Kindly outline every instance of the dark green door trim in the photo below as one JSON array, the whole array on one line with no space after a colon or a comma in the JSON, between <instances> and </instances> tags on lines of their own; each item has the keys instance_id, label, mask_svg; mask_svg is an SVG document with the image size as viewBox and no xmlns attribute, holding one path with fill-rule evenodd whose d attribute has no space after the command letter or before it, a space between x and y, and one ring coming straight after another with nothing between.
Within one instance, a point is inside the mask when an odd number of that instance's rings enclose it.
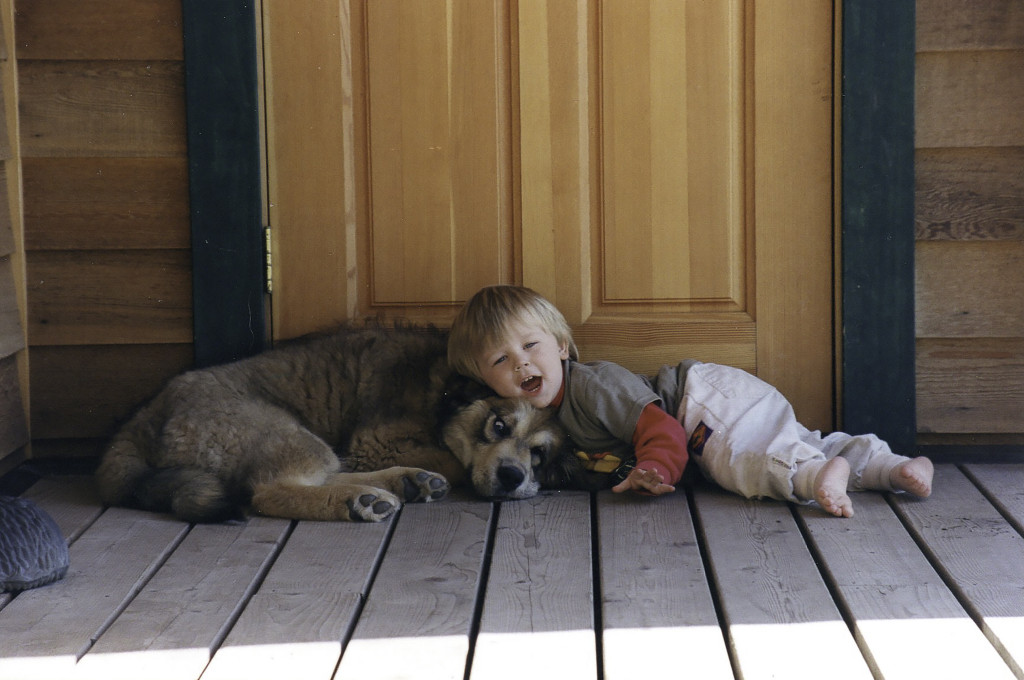
<instances>
[{"instance_id":1,"label":"dark green door trim","mask_svg":"<svg viewBox=\"0 0 1024 680\"><path fill-rule=\"evenodd\" d=\"M182 0L185 58L191 224L192 236L195 364L202 367L247 356L263 349L266 341L266 308L264 290L264 242L262 226L262 186L256 19L253 3L240 1Z\"/></svg>"},{"instance_id":2,"label":"dark green door trim","mask_svg":"<svg viewBox=\"0 0 1024 680\"><path fill-rule=\"evenodd\" d=\"M913 0L860 0L843 3L841 116L842 218L842 428L851 433L876 433L899 451L910 453L916 445L914 301L914 114L915 4Z\"/></svg>"}]
</instances>

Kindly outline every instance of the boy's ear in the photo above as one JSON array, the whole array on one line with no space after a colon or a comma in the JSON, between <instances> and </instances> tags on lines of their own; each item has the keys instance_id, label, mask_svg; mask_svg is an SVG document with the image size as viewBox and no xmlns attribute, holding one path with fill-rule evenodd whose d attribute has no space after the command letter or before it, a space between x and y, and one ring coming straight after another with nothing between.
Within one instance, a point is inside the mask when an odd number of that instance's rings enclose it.
<instances>
[{"instance_id":1,"label":"boy's ear","mask_svg":"<svg viewBox=\"0 0 1024 680\"><path fill-rule=\"evenodd\" d=\"M570 355L569 352L569 345L567 341L561 343L559 355L560 359L564 360L568 359Z\"/></svg>"}]
</instances>

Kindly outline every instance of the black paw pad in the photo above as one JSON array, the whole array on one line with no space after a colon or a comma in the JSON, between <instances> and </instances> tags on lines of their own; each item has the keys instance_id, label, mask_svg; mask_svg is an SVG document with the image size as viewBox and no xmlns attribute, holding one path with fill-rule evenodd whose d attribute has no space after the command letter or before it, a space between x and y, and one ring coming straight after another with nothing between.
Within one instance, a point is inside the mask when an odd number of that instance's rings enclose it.
<instances>
[{"instance_id":1,"label":"black paw pad","mask_svg":"<svg viewBox=\"0 0 1024 680\"><path fill-rule=\"evenodd\" d=\"M354 521L380 521L393 514L396 508L394 504L373 494L364 494L353 500L348 503L350 519Z\"/></svg>"}]
</instances>

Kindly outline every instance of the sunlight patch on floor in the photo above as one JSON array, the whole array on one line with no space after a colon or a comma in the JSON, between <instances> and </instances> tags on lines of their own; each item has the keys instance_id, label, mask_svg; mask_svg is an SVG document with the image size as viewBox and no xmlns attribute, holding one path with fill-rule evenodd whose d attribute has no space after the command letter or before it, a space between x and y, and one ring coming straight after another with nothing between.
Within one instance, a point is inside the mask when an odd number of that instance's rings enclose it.
<instances>
[{"instance_id":1,"label":"sunlight patch on floor","mask_svg":"<svg viewBox=\"0 0 1024 680\"><path fill-rule=\"evenodd\" d=\"M1010 680L1014 677L1010 670L971 619L962 617L945 619L902 619L866 620L857 622L857 632L870 649L875 664L884 677L905 678L918 677L936 679L984 678L988 680Z\"/></svg>"},{"instance_id":2,"label":"sunlight patch on floor","mask_svg":"<svg viewBox=\"0 0 1024 680\"><path fill-rule=\"evenodd\" d=\"M521 680L525 678L558 678L562 680L591 679L596 677L596 644L594 631L582 630L539 632L491 633L481 632L478 637L470 676L470 680Z\"/></svg>"},{"instance_id":3,"label":"sunlight patch on floor","mask_svg":"<svg viewBox=\"0 0 1024 680\"><path fill-rule=\"evenodd\" d=\"M293 643L228 646L220 649L202 677L206 680L235 680L242 678L249 680L279 680L283 678L300 678L304 680L331 680L341 652L341 642L326 641Z\"/></svg>"},{"instance_id":4,"label":"sunlight patch on floor","mask_svg":"<svg viewBox=\"0 0 1024 680\"><path fill-rule=\"evenodd\" d=\"M754 680L784 678L827 678L831 680L872 680L872 675L845 623L841 620L779 624L738 624L730 627L730 635L740 672L745 680Z\"/></svg>"},{"instance_id":5,"label":"sunlight patch on floor","mask_svg":"<svg viewBox=\"0 0 1024 680\"><path fill-rule=\"evenodd\" d=\"M375 678L428 680L464 677L465 667L469 646L468 635L426 636L415 637L352 639L347 646L335 680L365 680Z\"/></svg>"},{"instance_id":6,"label":"sunlight patch on floor","mask_svg":"<svg viewBox=\"0 0 1024 680\"><path fill-rule=\"evenodd\" d=\"M144 673L146 680L171 680L184 677L198 677L209 662L211 652L206 648L183 648L174 649L150 650L88 654L80 660L76 667L74 676L76 680L139 680L140 674Z\"/></svg>"},{"instance_id":7,"label":"sunlight patch on floor","mask_svg":"<svg viewBox=\"0 0 1024 680\"><path fill-rule=\"evenodd\" d=\"M1024 677L1024 669L1013 659L1024 659L1024 616L986 616L984 622L987 629L986 635L1006 656L1007 662L1012 668L1014 673L1019 677Z\"/></svg>"},{"instance_id":8,"label":"sunlight patch on floor","mask_svg":"<svg viewBox=\"0 0 1024 680\"><path fill-rule=\"evenodd\" d=\"M679 626L675 627L641 628L618 628L606 630L603 635L604 680L634 680L638 678L664 678L675 677L684 666L687 676L704 680L730 680L734 677L720 626Z\"/></svg>"}]
</instances>

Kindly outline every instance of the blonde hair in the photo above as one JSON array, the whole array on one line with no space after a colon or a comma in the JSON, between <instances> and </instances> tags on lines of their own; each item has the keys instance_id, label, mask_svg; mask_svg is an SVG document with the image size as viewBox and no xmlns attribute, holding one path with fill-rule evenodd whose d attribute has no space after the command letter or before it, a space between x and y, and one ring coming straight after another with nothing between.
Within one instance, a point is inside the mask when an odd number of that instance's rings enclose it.
<instances>
[{"instance_id":1,"label":"blonde hair","mask_svg":"<svg viewBox=\"0 0 1024 680\"><path fill-rule=\"evenodd\" d=\"M450 366L457 372L481 380L477 359L480 353L499 343L513 323L535 324L553 335L559 343L567 345L571 359L578 360L579 355L568 323L560 311L549 301L531 289L519 286L500 285L482 288L462 307L452 324L448 345L448 358Z\"/></svg>"}]
</instances>

